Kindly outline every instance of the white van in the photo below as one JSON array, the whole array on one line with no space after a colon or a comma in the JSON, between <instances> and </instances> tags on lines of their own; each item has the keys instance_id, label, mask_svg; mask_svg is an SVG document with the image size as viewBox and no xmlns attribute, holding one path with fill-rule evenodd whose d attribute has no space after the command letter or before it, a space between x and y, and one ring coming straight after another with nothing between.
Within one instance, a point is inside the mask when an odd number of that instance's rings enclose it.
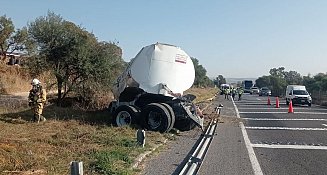
<instances>
[{"instance_id":1,"label":"white van","mask_svg":"<svg viewBox=\"0 0 327 175\"><path fill-rule=\"evenodd\" d=\"M231 90L231 86L228 84L221 84L220 89L220 95L223 95L224 94L224 90L227 89Z\"/></svg>"},{"instance_id":2,"label":"white van","mask_svg":"<svg viewBox=\"0 0 327 175\"><path fill-rule=\"evenodd\" d=\"M306 104L311 107L312 99L310 95L307 91L305 86L299 85L288 85L286 89L286 104L289 105L290 100L292 100L292 104L302 104L302 105Z\"/></svg>"}]
</instances>

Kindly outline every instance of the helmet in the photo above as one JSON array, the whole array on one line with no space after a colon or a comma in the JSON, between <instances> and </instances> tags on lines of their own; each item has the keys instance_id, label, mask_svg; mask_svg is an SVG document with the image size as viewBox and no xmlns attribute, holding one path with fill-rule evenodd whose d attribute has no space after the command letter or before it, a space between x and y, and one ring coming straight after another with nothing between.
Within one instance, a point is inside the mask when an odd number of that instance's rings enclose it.
<instances>
[{"instance_id":1,"label":"helmet","mask_svg":"<svg viewBox=\"0 0 327 175\"><path fill-rule=\"evenodd\" d=\"M36 86L36 85L40 85L40 81L37 79L33 79L31 83L31 85Z\"/></svg>"}]
</instances>

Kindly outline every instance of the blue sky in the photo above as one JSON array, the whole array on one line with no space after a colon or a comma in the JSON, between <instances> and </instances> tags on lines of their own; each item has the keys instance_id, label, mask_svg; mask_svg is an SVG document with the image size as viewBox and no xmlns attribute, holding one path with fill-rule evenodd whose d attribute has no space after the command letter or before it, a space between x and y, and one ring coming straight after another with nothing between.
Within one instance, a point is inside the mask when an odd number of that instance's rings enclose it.
<instances>
[{"instance_id":1,"label":"blue sky","mask_svg":"<svg viewBox=\"0 0 327 175\"><path fill-rule=\"evenodd\" d=\"M271 1L253 0L209 0L205 1L187 0L140 0L136 1L130 0L98 0L94 1L80 0L37 0L29 1L19 0L13 1L1 0L0 14L11 18L18 29L30 22L34 21L37 17L46 15L49 10L61 15L65 19L80 25L96 35L99 40L119 42L119 46L123 49L123 58L127 61L134 57L143 46L158 42L173 44L179 46L191 56L197 58L206 69L208 77L214 77L220 74L228 78L254 78L268 74L271 68L283 66L288 70L294 70L304 75L310 73L314 75L320 72L327 73L327 0L275 0Z\"/></svg>"}]
</instances>

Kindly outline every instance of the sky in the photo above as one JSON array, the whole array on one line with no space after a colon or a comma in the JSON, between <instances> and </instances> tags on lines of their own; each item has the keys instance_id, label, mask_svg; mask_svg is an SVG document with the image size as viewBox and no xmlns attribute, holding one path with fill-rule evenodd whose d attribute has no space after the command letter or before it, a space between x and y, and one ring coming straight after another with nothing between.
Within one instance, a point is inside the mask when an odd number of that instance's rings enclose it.
<instances>
[{"instance_id":1,"label":"sky","mask_svg":"<svg viewBox=\"0 0 327 175\"><path fill-rule=\"evenodd\" d=\"M101 41L115 42L122 48L124 61L128 61L136 55L142 47L158 42L171 44L181 47L189 56L197 58L199 62L207 71L208 77L215 77L221 75L227 78L256 78L264 75L268 75L271 68L285 67L286 71L293 70L304 75L322 73L327 73L327 0L275 0L271 1L253 0L208 0L204 1L194 0L101 0L35 0L31 1L21 0L12 1L0 0L0 16L5 15L12 19L16 28L21 28L41 16L46 16L48 11L52 11L65 19L83 27L94 34Z\"/></svg>"}]
</instances>

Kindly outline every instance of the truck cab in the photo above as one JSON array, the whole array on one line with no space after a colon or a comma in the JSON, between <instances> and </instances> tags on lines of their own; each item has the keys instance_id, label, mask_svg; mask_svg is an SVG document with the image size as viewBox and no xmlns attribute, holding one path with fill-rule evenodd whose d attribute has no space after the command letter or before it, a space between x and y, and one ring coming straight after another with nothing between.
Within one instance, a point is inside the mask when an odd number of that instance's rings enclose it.
<instances>
[{"instance_id":1,"label":"truck cab","mask_svg":"<svg viewBox=\"0 0 327 175\"><path fill-rule=\"evenodd\" d=\"M292 104L296 104L307 105L310 107L312 103L312 99L310 95L307 91L305 86L299 85L288 85L286 89L286 103L288 106L291 100L292 102Z\"/></svg>"}]
</instances>

